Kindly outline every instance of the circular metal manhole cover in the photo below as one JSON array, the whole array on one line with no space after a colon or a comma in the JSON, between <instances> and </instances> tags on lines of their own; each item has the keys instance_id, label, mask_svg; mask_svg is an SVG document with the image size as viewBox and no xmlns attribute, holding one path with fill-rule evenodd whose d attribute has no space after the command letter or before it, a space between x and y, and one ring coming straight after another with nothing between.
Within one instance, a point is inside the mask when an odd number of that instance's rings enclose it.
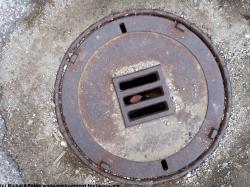
<instances>
[{"instance_id":1,"label":"circular metal manhole cover","mask_svg":"<svg viewBox=\"0 0 250 187\"><path fill-rule=\"evenodd\" d=\"M136 10L108 16L90 27L75 40L65 55L58 72L55 90L56 113L61 130L70 146L81 159L85 163L91 168L106 176L118 181L133 184L159 183L182 176L202 162L208 154L212 152L225 128L229 114L230 94L230 88L227 71L221 59L207 37L195 27L181 18L165 12L154 10Z\"/></svg>"}]
</instances>

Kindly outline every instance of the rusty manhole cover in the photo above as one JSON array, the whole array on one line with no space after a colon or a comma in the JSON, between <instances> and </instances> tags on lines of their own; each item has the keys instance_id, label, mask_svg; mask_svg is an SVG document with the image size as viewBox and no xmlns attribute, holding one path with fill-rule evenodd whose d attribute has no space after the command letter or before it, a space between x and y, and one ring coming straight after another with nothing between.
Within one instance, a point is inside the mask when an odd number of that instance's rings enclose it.
<instances>
[{"instance_id":1,"label":"rusty manhole cover","mask_svg":"<svg viewBox=\"0 0 250 187\"><path fill-rule=\"evenodd\" d=\"M77 38L68 50L59 69L55 89L55 97L57 118L62 132L70 146L83 162L96 171L117 181L133 184L153 184L178 178L197 166L212 152L225 128L229 114L230 96L230 88L227 71L221 59L207 37L200 30L181 18L165 12L154 10L136 10L108 16L90 27Z\"/></svg>"}]
</instances>

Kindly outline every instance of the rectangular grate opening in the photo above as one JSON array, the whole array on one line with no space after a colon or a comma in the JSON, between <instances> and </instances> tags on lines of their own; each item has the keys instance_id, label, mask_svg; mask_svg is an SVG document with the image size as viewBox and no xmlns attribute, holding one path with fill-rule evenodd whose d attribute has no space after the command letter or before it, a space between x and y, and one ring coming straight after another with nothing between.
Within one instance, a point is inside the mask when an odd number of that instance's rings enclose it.
<instances>
[{"instance_id":1,"label":"rectangular grate opening","mask_svg":"<svg viewBox=\"0 0 250 187\"><path fill-rule=\"evenodd\" d=\"M151 115L156 114L161 112L166 111L168 110L168 106L166 102L161 102L156 104L155 104L142 108L130 111L128 114L129 120L131 121L135 120Z\"/></svg>"},{"instance_id":2,"label":"rectangular grate opening","mask_svg":"<svg viewBox=\"0 0 250 187\"><path fill-rule=\"evenodd\" d=\"M124 23L122 23L121 22L120 27L122 33L126 33L127 31L126 27Z\"/></svg>"},{"instance_id":3,"label":"rectangular grate opening","mask_svg":"<svg viewBox=\"0 0 250 187\"><path fill-rule=\"evenodd\" d=\"M129 105L134 104L139 102L144 101L155 98L159 97L164 95L164 92L162 87L159 87L145 91L134 94L133 95L127 96L123 99L125 104L125 105Z\"/></svg>"},{"instance_id":4,"label":"rectangular grate opening","mask_svg":"<svg viewBox=\"0 0 250 187\"><path fill-rule=\"evenodd\" d=\"M162 160L161 163L163 170L168 170L168 165L166 161L167 160Z\"/></svg>"},{"instance_id":5,"label":"rectangular grate opening","mask_svg":"<svg viewBox=\"0 0 250 187\"><path fill-rule=\"evenodd\" d=\"M125 90L140 86L154 82L158 81L159 80L159 76L157 72L155 72L142 76L132 79L119 83L121 84L119 85L121 90Z\"/></svg>"},{"instance_id":6,"label":"rectangular grate opening","mask_svg":"<svg viewBox=\"0 0 250 187\"><path fill-rule=\"evenodd\" d=\"M173 114L175 109L170 97L163 73L161 69L161 65L156 66L145 69L132 73L126 75L120 76L113 78L114 87L116 92L120 107L124 122L126 128L139 124L143 124L145 122L162 117Z\"/></svg>"}]
</instances>

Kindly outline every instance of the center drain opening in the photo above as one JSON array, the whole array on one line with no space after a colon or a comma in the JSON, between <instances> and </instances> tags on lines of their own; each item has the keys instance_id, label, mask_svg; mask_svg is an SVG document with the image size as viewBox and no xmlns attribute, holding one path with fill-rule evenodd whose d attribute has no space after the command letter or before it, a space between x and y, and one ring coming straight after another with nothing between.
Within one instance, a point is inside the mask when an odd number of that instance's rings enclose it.
<instances>
[{"instance_id":1,"label":"center drain opening","mask_svg":"<svg viewBox=\"0 0 250 187\"><path fill-rule=\"evenodd\" d=\"M113 78L114 85L118 98L123 118L125 123L125 127L129 127L141 123L145 122L168 115L175 113L174 112L174 107L173 107L165 80L165 78L161 70L161 66L158 65L153 67L122 76L117 77Z\"/></svg>"},{"instance_id":2,"label":"center drain opening","mask_svg":"<svg viewBox=\"0 0 250 187\"><path fill-rule=\"evenodd\" d=\"M136 94L128 96L124 98L124 102L127 106L128 105L136 103L143 101L149 100L150 99L159 97L164 95L164 93L162 87L159 87L152 89L142 92L140 92Z\"/></svg>"},{"instance_id":3,"label":"center drain opening","mask_svg":"<svg viewBox=\"0 0 250 187\"><path fill-rule=\"evenodd\" d=\"M131 121L142 118L146 116L147 116L159 113L165 111L169 110L168 109L168 106L166 102L162 102L160 103L159 103L152 105L142 108L131 111L128 114L129 120Z\"/></svg>"},{"instance_id":4,"label":"center drain opening","mask_svg":"<svg viewBox=\"0 0 250 187\"><path fill-rule=\"evenodd\" d=\"M153 72L153 73L139 77L129 80L125 81L120 83L120 88L121 90L125 90L140 86L150 83L154 82L158 80L159 80L159 76L157 72Z\"/></svg>"}]
</instances>

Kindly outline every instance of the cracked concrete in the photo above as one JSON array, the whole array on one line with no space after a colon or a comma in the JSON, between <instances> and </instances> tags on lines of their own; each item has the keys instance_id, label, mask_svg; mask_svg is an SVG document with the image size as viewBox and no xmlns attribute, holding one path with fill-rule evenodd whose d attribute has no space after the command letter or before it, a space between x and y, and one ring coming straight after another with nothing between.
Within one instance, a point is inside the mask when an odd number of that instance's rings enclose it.
<instances>
[{"instance_id":1,"label":"cracked concrete","mask_svg":"<svg viewBox=\"0 0 250 187\"><path fill-rule=\"evenodd\" d=\"M21 175L25 183L39 183L46 184L50 183L71 184L94 183L101 184L114 183L90 170L86 166L81 164L79 160L68 148L59 132L54 112L53 93L56 73L64 53L74 39L87 27L103 17L115 12L136 8L155 8L175 13L189 20L211 36L213 42L220 50L226 61L229 71L232 84L233 104L232 116L228 127L224 136L215 152L197 169L184 177L167 185L172 186L250 186L250 124L250 99L249 95L250 89L250 26L246 14L250 13L250 0L244 0L207 0L195 1L133 0L122 1L112 0L68 0L48 1L48 3L35 4L33 0L23 4L14 0L6 2L1 1L0 6L4 4L4 8L0 9L1 19L0 23L7 29L1 30L0 67L0 111L4 117L7 129L3 145L4 150L15 160L21 171ZM16 176L16 180L8 181L4 175L19 176L12 173L12 163L0 170L0 182L0 183L15 182L23 182ZM5 155L0 158L7 161L10 157ZM5 14L5 19L1 16Z\"/></svg>"}]
</instances>

